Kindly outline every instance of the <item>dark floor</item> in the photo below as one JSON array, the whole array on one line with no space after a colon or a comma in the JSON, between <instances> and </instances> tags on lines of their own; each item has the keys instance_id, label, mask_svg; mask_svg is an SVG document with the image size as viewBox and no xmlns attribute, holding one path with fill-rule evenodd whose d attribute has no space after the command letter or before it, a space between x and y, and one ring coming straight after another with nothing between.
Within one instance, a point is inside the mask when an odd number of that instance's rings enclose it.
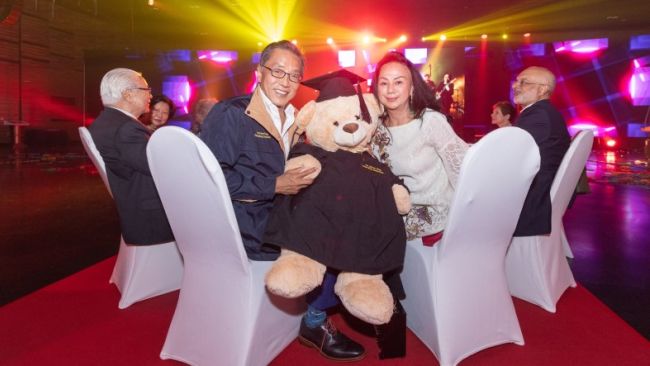
<instances>
[{"instance_id":1,"label":"dark floor","mask_svg":"<svg viewBox=\"0 0 650 366\"><path fill-rule=\"evenodd\" d=\"M16 156L8 146L0 147L0 291L0 306L110 256L116 253L119 241L119 226L113 202L80 144L74 143L66 146L30 149ZM650 339L650 235L646 234L650 226L650 171L645 160L640 160L632 154L594 153L587 164L591 193L580 195L565 215L565 228L575 256L571 263L576 279L648 339Z\"/></svg>"}]
</instances>

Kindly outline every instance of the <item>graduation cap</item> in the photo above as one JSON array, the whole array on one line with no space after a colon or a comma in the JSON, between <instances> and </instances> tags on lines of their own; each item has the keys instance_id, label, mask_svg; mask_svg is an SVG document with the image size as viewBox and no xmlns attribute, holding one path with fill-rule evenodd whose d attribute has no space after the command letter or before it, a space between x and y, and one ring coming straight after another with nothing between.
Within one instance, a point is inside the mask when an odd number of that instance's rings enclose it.
<instances>
[{"instance_id":1,"label":"graduation cap","mask_svg":"<svg viewBox=\"0 0 650 366\"><path fill-rule=\"evenodd\" d=\"M360 85L356 90L354 85L366 81L366 79L345 69L341 69L336 71L307 80L303 81L302 84L313 89L319 90L319 94L315 102L320 102L343 96L349 96L358 95L360 104L362 117L366 122L371 123L370 115L362 95Z\"/></svg>"}]
</instances>

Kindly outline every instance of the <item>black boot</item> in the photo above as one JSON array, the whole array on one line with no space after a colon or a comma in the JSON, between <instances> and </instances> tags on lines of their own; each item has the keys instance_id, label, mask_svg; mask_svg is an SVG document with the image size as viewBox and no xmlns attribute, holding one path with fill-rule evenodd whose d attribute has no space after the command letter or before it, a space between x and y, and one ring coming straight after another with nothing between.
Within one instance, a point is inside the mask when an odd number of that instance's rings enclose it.
<instances>
[{"instance_id":1,"label":"black boot","mask_svg":"<svg viewBox=\"0 0 650 366\"><path fill-rule=\"evenodd\" d=\"M380 349L379 355L379 359L383 359L404 357L406 354L406 313L398 299L394 308L394 312L390 320L387 324L377 325L375 327L377 342Z\"/></svg>"},{"instance_id":2,"label":"black boot","mask_svg":"<svg viewBox=\"0 0 650 366\"><path fill-rule=\"evenodd\" d=\"M360 360L364 358L365 354L365 349L359 344L338 331L328 318L323 324L315 328L308 328L303 320L300 327L299 340L304 345L317 349L321 355L331 360L343 362Z\"/></svg>"}]
</instances>

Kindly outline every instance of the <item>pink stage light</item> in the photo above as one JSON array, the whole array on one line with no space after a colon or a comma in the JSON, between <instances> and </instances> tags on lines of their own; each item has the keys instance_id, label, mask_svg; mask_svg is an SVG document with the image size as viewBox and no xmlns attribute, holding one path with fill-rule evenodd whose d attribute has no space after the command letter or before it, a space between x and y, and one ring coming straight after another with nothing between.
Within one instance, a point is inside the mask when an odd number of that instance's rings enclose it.
<instances>
[{"instance_id":1,"label":"pink stage light","mask_svg":"<svg viewBox=\"0 0 650 366\"><path fill-rule=\"evenodd\" d=\"M567 51L572 53L579 54L591 54L595 52L603 50L608 48L608 38L599 38L597 39L575 40L559 42L553 42L554 48L556 53L565 52Z\"/></svg>"},{"instance_id":2,"label":"pink stage light","mask_svg":"<svg viewBox=\"0 0 650 366\"><path fill-rule=\"evenodd\" d=\"M197 58L200 60L210 60L220 64L227 64L234 61L238 60L238 53L235 51L229 51L207 50L201 50L197 52Z\"/></svg>"},{"instance_id":3,"label":"pink stage light","mask_svg":"<svg viewBox=\"0 0 650 366\"><path fill-rule=\"evenodd\" d=\"M633 106L646 106L650 105L650 56L646 56L638 59L634 59L632 63L632 73L628 82L628 90Z\"/></svg>"},{"instance_id":4,"label":"pink stage light","mask_svg":"<svg viewBox=\"0 0 650 366\"><path fill-rule=\"evenodd\" d=\"M178 75L176 76L166 76L163 81L163 94L171 98L175 106L187 114L188 112L188 106L192 91L190 85L189 78L185 75Z\"/></svg>"},{"instance_id":5,"label":"pink stage light","mask_svg":"<svg viewBox=\"0 0 650 366\"><path fill-rule=\"evenodd\" d=\"M608 138L613 139L618 137L617 127L607 123L584 119L577 118L569 122L568 127L569 134L574 137L579 131L584 130L590 130L594 133L594 137L604 137Z\"/></svg>"}]
</instances>

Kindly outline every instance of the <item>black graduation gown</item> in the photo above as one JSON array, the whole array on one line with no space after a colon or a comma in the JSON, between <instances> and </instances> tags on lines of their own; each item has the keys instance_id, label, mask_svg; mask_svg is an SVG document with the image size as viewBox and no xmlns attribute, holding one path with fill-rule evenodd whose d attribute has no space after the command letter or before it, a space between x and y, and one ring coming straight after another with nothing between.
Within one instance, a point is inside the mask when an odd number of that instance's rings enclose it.
<instances>
[{"instance_id":1,"label":"black graduation gown","mask_svg":"<svg viewBox=\"0 0 650 366\"><path fill-rule=\"evenodd\" d=\"M310 154L322 163L322 171L312 184L295 195L278 195L275 200L265 235L265 242L283 247L302 254L334 269L369 274L380 274L399 268L403 264L406 241L406 236L403 221L397 210L392 191L392 184L404 184L386 166L367 153L357 154L344 151L329 152L317 147L305 144L296 144L289 157Z\"/></svg>"}]
</instances>

